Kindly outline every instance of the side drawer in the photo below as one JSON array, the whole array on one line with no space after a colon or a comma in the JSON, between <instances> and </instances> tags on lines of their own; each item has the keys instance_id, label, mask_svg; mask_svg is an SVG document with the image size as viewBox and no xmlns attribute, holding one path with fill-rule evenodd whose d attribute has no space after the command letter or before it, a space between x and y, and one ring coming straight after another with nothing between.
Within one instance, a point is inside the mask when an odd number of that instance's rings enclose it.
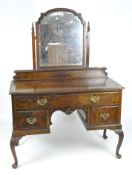
<instances>
[{"instance_id":1,"label":"side drawer","mask_svg":"<svg viewBox=\"0 0 132 175\"><path fill-rule=\"evenodd\" d=\"M16 111L15 118L15 129L19 130L24 129L49 129L49 118L48 111L18 111L17 113Z\"/></svg>"},{"instance_id":2,"label":"side drawer","mask_svg":"<svg viewBox=\"0 0 132 175\"><path fill-rule=\"evenodd\" d=\"M15 99L16 110L20 110L20 109L24 110L29 109L43 109L53 107L65 107L68 103L69 105L69 96L57 95L59 96L43 96L45 95L37 96L32 96L26 95L28 96L16 96Z\"/></svg>"},{"instance_id":3,"label":"side drawer","mask_svg":"<svg viewBox=\"0 0 132 175\"><path fill-rule=\"evenodd\" d=\"M120 103L121 95L119 92L103 92L101 93L87 93L72 95L71 98L71 105L76 105L74 106L83 105L113 105L118 104Z\"/></svg>"},{"instance_id":4,"label":"side drawer","mask_svg":"<svg viewBox=\"0 0 132 175\"><path fill-rule=\"evenodd\" d=\"M120 122L120 108L117 106L108 106L106 107L95 107L91 108L90 123L90 125L104 125L115 124L119 124Z\"/></svg>"}]
</instances>

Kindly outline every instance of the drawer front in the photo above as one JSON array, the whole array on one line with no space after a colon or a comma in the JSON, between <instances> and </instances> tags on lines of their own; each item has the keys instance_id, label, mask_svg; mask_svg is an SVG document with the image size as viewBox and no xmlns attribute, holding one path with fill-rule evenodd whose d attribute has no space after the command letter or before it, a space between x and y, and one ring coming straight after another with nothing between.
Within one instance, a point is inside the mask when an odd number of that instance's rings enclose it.
<instances>
[{"instance_id":1,"label":"drawer front","mask_svg":"<svg viewBox=\"0 0 132 175\"><path fill-rule=\"evenodd\" d=\"M15 129L21 130L22 129L41 129L45 128L45 129L47 128L48 130L49 126L49 121L48 112L46 111L34 111L36 112L28 111L29 112L25 111L19 111L21 112L16 112L15 119Z\"/></svg>"},{"instance_id":2,"label":"drawer front","mask_svg":"<svg viewBox=\"0 0 132 175\"><path fill-rule=\"evenodd\" d=\"M94 106L91 110L90 121L90 125L104 125L115 124L119 124L120 122L120 112L119 112L120 110L118 106L110 106L108 107L95 107L94 109Z\"/></svg>"},{"instance_id":3,"label":"drawer front","mask_svg":"<svg viewBox=\"0 0 132 175\"><path fill-rule=\"evenodd\" d=\"M25 109L25 110L28 109L42 109L56 107L56 108L59 107L63 107L67 106L68 103L69 105L69 96L64 96L58 95L60 96L16 96L15 98L16 110Z\"/></svg>"},{"instance_id":4,"label":"drawer front","mask_svg":"<svg viewBox=\"0 0 132 175\"><path fill-rule=\"evenodd\" d=\"M119 104L120 102L120 93L116 92L107 92L103 93L89 93L79 94L71 96L71 104L76 106L81 105L112 105Z\"/></svg>"}]
</instances>

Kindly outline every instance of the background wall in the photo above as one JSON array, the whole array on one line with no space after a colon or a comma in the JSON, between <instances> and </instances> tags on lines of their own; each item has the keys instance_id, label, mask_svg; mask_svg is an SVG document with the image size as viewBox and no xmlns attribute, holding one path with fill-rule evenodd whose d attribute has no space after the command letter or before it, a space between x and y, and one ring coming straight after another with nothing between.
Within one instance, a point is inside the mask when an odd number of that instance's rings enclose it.
<instances>
[{"instance_id":1,"label":"background wall","mask_svg":"<svg viewBox=\"0 0 132 175\"><path fill-rule=\"evenodd\" d=\"M125 88L123 95L123 100L122 121L124 128L126 132L126 142L126 146L129 156L130 154L128 145L132 145L131 136L132 131L131 127L132 121L131 115L132 93L131 94L132 84L131 80L132 70L131 62L132 56L132 0L79 0L75 1L71 0L50 0L46 1L42 0L0 0L0 83L0 131L1 153L4 157L4 162L1 155L0 162L3 162L3 167L0 167L0 171L5 172L9 170L10 174L14 173L10 166L12 159L8 145L9 140L11 133L11 125L12 121L11 116L11 102L9 94L10 81L12 80L14 70L19 69L32 69L32 58L31 35L31 24L38 19L40 12L44 12L50 8L61 7L70 8L82 13L82 15L86 21L90 21L91 30L90 35L90 66L107 67L109 76L124 86ZM6 155L2 148L7 148L7 154L8 162L5 157ZM32 163L32 158L28 160ZM19 169L14 172L18 173ZM101 155L104 150L99 154ZM126 158L127 162L130 161ZM29 167L31 168L31 163ZM9 168L4 168L7 166ZM80 171L75 172L79 173ZM60 121L65 123L64 121Z\"/></svg>"}]
</instances>

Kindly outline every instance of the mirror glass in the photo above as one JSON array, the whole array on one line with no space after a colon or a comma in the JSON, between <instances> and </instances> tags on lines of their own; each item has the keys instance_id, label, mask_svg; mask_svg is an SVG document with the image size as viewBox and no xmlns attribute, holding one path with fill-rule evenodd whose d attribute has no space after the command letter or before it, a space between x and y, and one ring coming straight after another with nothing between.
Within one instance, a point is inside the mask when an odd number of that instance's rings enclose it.
<instances>
[{"instance_id":1,"label":"mirror glass","mask_svg":"<svg viewBox=\"0 0 132 175\"><path fill-rule=\"evenodd\" d=\"M69 12L61 11L57 11L59 12L53 12L43 17L40 21L38 26L37 37L38 51L39 65L40 67L47 66L56 66L77 65L83 65L83 26L79 18L73 14Z\"/></svg>"}]
</instances>

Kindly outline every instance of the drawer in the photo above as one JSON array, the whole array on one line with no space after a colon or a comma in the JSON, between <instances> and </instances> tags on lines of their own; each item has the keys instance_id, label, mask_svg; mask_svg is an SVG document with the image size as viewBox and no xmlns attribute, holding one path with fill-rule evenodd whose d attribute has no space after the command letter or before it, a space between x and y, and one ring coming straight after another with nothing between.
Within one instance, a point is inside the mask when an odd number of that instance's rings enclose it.
<instances>
[{"instance_id":1,"label":"drawer","mask_svg":"<svg viewBox=\"0 0 132 175\"><path fill-rule=\"evenodd\" d=\"M76 106L81 105L112 105L119 104L120 102L120 98L121 96L119 92L105 92L103 93L87 93L72 95L71 98L71 104Z\"/></svg>"},{"instance_id":2,"label":"drawer","mask_svg":"<svg viewBox=\"0 0 132 175\"><path fill-rule=\"evenodd\" d=\"M110 106L108 107L95 107L94 109L94 106L91 110L90 121L90 125L104 125L115 124L119 124L120 122L120 108L117 106Z\"/></svg>"},{"instance_id":3,"label":"drawer","mask_svg":"<svg viewBox=\"0 0 132 175\"><path fill-rule=\"evenodd\" d=\"M36 95L32 96L28 96L28 95L26 96L16 96L15 99L16 110L25 109L23 110L30 109L42 109L55 107L55 108L59 107L63 107L67 106L68 103L69 105L69 96L65 96L61 95L57 96L34 96Z\"/></svg>"},{"instance_id":4,"label":"drawer","mask_svg":"<svg viewBox=\"0 0 132 175\"><path fill-rule=\"evenodd\" d=\"M48 111L27 111L29 112L25 111L19 111L21 112L16 112L15 117L15 129L19 130L24 129L41 129L45 128L45 129L47 128L48 130L49 126L49 118Z\"/></svg>"}]
</instances>

